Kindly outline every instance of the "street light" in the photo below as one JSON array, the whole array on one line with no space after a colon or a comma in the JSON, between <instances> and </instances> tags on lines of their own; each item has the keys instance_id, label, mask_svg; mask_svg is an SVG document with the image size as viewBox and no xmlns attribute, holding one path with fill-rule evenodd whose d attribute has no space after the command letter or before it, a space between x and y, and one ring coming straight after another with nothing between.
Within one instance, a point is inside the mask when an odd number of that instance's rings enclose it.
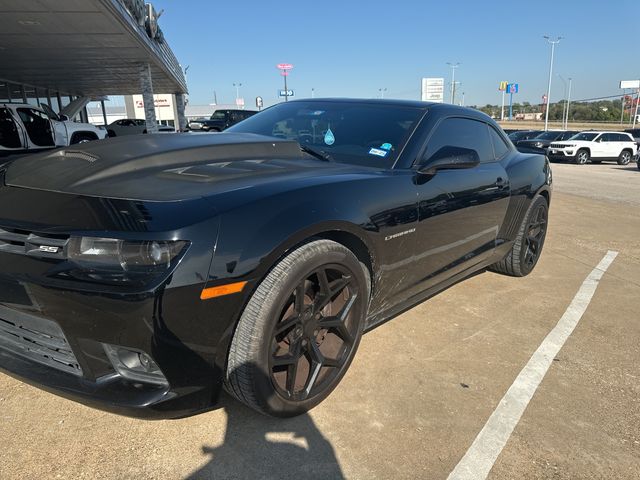
<instances>
[{"instance_id":1,"label":"street light","mask_svg":"<svg viewBox=\"0 0 640 480\"><path fill-rule=\"evenodd\" d=\"M565 130L568 129L568 121L570 109L570 103L572 84L572 77L568 77L569 83L567 101L567 105L565 117Z\"/></svg>"},{"instance_id":2,"label":"street light","mask_svg":"<svg viewBox=\"0 0 640 480\"><path fill-rule=\"evenodd\" d=\"M455 69L462 63L458 62L454 63L456 64L449 62L446 63L451 67L452 72L451 89L451 104L455 105Z\"/></svg>"},{"instance_id":3,"label":"street light","mask_svg":"<svg viewBox=\"0 0 640 480\"><path fill-rule=\"evenodd\" d=\"M239 93L239 89L242 85L242 83L233 83L233 85L236 89L236 105L238 105L238 101L240 97Z\"/></svg>"},{"instance_id":4,"label":"street light","mask_svg":"<svg viewBox=\"0 0 640 480\"><path fill-rule=\"evenodd\" d=\"M384 94L387 90L387 88L379 88L380 96L381 99L384 99Z\"/></svg>"},{"instance_id":5,"label":"street light","mask_svg":"<svg viewBox=\"0 0 640 480\"><path fill-rule=\"evenodd\" d=\"M559 74L557 76L563 81L564 87L564 94L563 98L564 102L563 102L562 123L562 128L566 130L565 125L565 116L567 104L566 100L567 96L567 83L565 79Z\"/></svg>"},{"instance_id":6,"label":"street light","mask_svg":"<svg viewBox=\"0 0 640 480\"><path fill-rule=\"evenodd\" d=\"M547 131L548 129L548 120L549 112L551 101L550 95L551 91L551 86L553 70L553 64L555 45L559 43L562 37L558 36L554 41L550 36L546 35L544 37L551 46L551 53L550 62L549 77L546 103L547 102L545 114L545 126L544 130Z\"/></svg>"}]
</instances>

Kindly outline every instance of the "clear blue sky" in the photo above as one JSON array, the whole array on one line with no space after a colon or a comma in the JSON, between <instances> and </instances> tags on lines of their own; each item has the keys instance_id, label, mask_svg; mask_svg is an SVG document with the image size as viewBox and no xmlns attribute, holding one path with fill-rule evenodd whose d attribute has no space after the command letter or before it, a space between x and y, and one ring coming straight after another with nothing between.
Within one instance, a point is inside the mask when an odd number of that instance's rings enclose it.
<instances>
[{"instance_id":1,"label":"clear blue sky","mask_svg":"<svg viewBox=\"0 0 640 480\"><path fill-rule=\"evenodd\" d=\"M498 81L504 80L520 83L520 93L513 99L538 103L547 86L550 47L542 37L546 33L565 37L556 49L552 90L552 102L563 96L564 85L556 74L574 78L572 98L579 99L618 94L618 80L640 78L640 0L576 0L496 2L464 0L433 2L427 0L363 1L340 0L271 2L257 1L154 0L155 9L165 11L159 22L170 45L183 66L189 65L188 80L191 104L207 104L213 102L213 90L217 92L218 103L232 103L235 99L234 82L242 82L240 94L251 107L257 95L263 96L266 105L278 102L277 90L282 87L282 78L274 65L285 62L295 65L288 80L296 98L309 97L314 87L316 97L377 97L381 88L388 88L385 97L419 99L421 77L444 77L450 83L450 71L445 62L462 62L456 73L467 104L499 103Z\"/></svg>"}]
</instances>

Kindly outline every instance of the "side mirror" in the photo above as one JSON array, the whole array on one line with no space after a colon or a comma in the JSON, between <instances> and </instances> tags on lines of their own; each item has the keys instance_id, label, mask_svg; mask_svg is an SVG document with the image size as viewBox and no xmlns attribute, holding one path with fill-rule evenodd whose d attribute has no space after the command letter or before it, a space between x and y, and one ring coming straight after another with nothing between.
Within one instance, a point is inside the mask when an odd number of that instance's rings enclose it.
<instances>
[{"instance_id":1,"label":"side mirror","mask_svg":"<svg viewBox=\"0 0 640 480\"><path fill-rule=\"evenodd\" d=\"M61 114L58 115L59 121L60 121L64 122L69 120L69 117L65 115Z\"/></svg>"},{"instance_id":2,"label":"side mirror","mask_svg":"<svg viewBox=\"0 0 640 480\"><path fill-rule=\"evenodd\" d=\"M419 168L418 173L425 175L434 175L437 171L447 169L468 169L476 167L480 164L479 154L476 150L459 147L445 146L436 153L429 162Z\"/></svg>"}]
</instances>

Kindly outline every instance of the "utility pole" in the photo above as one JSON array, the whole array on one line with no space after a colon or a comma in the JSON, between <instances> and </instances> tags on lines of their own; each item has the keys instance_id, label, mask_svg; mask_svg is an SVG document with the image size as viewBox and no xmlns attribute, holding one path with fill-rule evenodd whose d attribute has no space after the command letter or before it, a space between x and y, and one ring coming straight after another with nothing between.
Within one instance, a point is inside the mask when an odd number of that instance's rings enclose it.
<instances>
[{"instance_id":1,"label":"utility pole","mask_svg":"<svg viewBox=\"0 0 640 480\"><path fill-rule=\"evenodd\" d=\"M236 106L238 106L240 96L239 94L239 90L242 85L242 83L233 83L233 85L236 89Z\"/></svg>"},{"instance_id":2,"label":"utility pole","mask_svg":"<svg viewBox=\"0 0 640 480\"><path fill-rule=\"evenodd\" d=\"M458 62L455 63L449 62L446 63L451 67L452 72L451 89L451 104L455 106L455 69L462 63Z\"/></svg>"},{"instance_id":3,"label":"utility pole","mask_svg":"<svg viewBox=\"0 0 640 480\"><path fill-rule=\"evenodd\" d=\"M558 73L558 77L563 81L564 87L563 103L562 122L562 129L566 129L564 124L565 122L565 117L567 104L566 100L567 96L567 83L565 79L559 74Z\"/></svg>"},{"instance_id":4,"label":"utility pole","mask_svg":"<svg viewBox=\"0 0 640 480\"><path fill-rule=\"evenodd\" d=\"M553 63L554 57L555 45L559 43L562 37L558 36L554 41L550 36L546 35L544 37L551 46L551 53L549 73L549 77L547 95L547 107L545 113L545 126L544 130L547 131L548 129L548 123L549 111L551 103L551 96L550 98L551 91L551 87L553 71Z\"/></svg>"},{"instance_id":5,"label":"utility pole","mask_svg":"<svg viewBox=\"0 0 640 480\"><path fill-rule=\"evenodd\" d=\"M380 96L381 99L384 99L384 94L387 90L387 88L379 88Z\"/></svg>"},{"instance_id":6,"label":"utility pole","mask_svg":"<svg viewBox=\"0 0 640 480\"><path fill-rule=\"evenodd\" d=\"M572 85L572 78L570 77L567 79L569 80L569 84L567 100L567 105L565 121L565 130L568 130L568 123L570 104L571 93Z\"/></svg>"}]
</instances>

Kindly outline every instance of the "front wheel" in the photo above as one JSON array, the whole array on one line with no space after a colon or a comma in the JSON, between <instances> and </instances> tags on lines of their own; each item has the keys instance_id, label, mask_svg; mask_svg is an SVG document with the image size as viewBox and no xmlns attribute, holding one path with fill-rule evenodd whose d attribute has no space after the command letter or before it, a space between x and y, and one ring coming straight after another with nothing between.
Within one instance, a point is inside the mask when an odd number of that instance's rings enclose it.
<instances>
[{"instance_id":1,"label":"front wheel","mask_svg":"<svg viewBox=\"0 0 640 480\"><path fill-rule=\"evenodd\" d=\"M589 161L590 157L589 151L585 149L582 149L577 152L576 157L576 163L582 165L586 164Z\"/></svg>"},{"instance_id":2,"label":"front wheel","mask_svg":"<svg viewBox=\"0 0 640 480\"><path fill-rule=\"evenodd\" d=\"M511 276L520 277L528 275L533 269L537 263L541 255L547 231L548 213L548 205L547 200L538 194L533 200L523 220L518 233L511 250L505 258L488 268L493 271Z\"/></svg>"},{"instance_id":3,"label":"front wheel","mask_svg":"<svg viewBox=\"0 0 640 480\"><path fill-rule=\"evenodd\" d=\"M368 302L370 283L368 273L352 252L342 245L332 241L321 239L303 245L283 258L259 285L246 307L236 328L228 357L225 378L225 388L233 396L250 407L264 414L283 417L299 415L311 409L325 399L338 384L349 367L361 339Z\"/></svg>"},{"instance_id":4,"label":"front wheel","mask_svg":"<svg viewBox=\"0 0 640 480\"><path fill-rule=\"evenodd\" d=\"M90 142L97 139L93 136L89 134L83 133L78 133L73 136L71 142L69 143L73 145L76 144L81 144Z\"/></svg>"},{"instance_id":5,"label":"front wheel","mask_svg":"<svg viewBox=\"0 0 640 480\"><path fill-rule=\"evenodd\" d=\"M618 165L627 165L630 163L631 159L632 156L630 151L626 150L625 150L620 153L620 154L617 161Z\"/></svg>"}]
</instances>

